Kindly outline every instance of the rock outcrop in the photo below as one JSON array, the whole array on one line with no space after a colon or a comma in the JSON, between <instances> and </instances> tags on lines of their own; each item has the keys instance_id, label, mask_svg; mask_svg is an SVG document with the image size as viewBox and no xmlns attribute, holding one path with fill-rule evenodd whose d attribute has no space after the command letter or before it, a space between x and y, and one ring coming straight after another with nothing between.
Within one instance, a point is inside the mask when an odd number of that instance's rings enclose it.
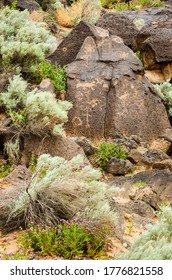
<instances>
[{"instance_id":1,"label":"rock outcrop","mask_svg":"<svg viewBox=\"0 0 172 280\"><path fill-rule=\"evenodd\" d=\"M17 5L17 9L18 8L22 11L26 9L29 11L35 11L40 9L41 8L37 1L33 0L17 0L16 5ZM3 4L6 5L11 5L16 1L14 0L3 0Z\"/></svg>"},{"instance_id":2,"label":"rock outcrop","mask_svg":"<svg viewBox=\"0 0 172 280\"><path fill-rule=\"evenodd\" d=\"M151 8L146 10L136 11L126 11L118 13L114 13L110 12L104 14L101 19L100 18L96 25L109 30L110 34L117 35L121 37L124 41L126 45L130 47L135 51L141 51L142 57L146 71L147 77L154 83L163 82L168 79L172 79L172 13L172 9L168 8Z\"/></svg>"},{"instance_id":3,"label":"rock outcrop","mask_svg":"<svg viewBox=\"0 0 172 280\"><path fill-rule=\"evenodd\" d=\"M91 36L87 36L77 53L75 60L67 66L67 82L68 86L67 93L67 99L73 103L73 108L69 113L69 121L66 126L68 133L95 139L108 138L113 138L117 135L129 136L136 135L145 141L150 141L162 134L164 130L170 126L165 108L160 99L157 95L151 83L145 78L143 66L140 61L131 50L131 49L125 46L121 38L109 35L108 31L85 23L83 23L90 31ZM82 29L80 24L76 33L82 37ZM74 58L72 48L71 50L71 57L68 49L68 57Z\"/></svg>"}]
</instances>

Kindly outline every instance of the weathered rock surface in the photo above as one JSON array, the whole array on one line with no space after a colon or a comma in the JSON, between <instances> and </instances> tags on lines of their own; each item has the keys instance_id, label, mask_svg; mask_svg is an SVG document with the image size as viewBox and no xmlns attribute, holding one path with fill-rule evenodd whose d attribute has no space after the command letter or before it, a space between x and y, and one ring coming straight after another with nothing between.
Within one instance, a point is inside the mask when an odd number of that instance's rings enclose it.
<instances>
[{"instance_id":1,"label":"weathered rock surface","mask_svg":"<svg viewBox=\"0 0 172 280\"><path fill-rule=\"evenodd\" d=\"M79 154L83 155L85 158L85 162L89 163L85 156L85 154L83 150L74 140L67 138L59 137L47 136L43 138L36 136L32 135L29 135L24 137L24 149L22 153L22 155L21 162L27 165L29 164L29 160L32 154L36 156L38 156L44 153L50 154L52 156L59 156L65 158L66 160L70 160L71 159L75 156Z\"/></svg>"},{"instance_id":2,"label":"weathered rock surface","mask_svg":"<svg viewBox=\"0 0 172 280\"><path fill-rule=\"evenodd\" d=\"M166 169L170 171L171 173L172 171L172 159L168 158L170 159L166 159L164 160L159 162L155 162L152 166L153 169L162 169L160 170L165 169Z\"/></svg>"},{"instance_id":3,"label":"weathered rock surface","mask_svg":"<svg viewBox=\"0 0 172 280\"><path fill-rule=\"evenodd\" d=\"M146 10L136 11L125 11L118 13L108 13L104 14L100 20L98 21L97 25L110 31L111 34L120 36L124 40L125 44L132 48L135 51L141 51L145 67L150 70L155 70L161 72L153 72L157 75L152 76L150 72L147 73L148 78L154 83L163 82L168 79L172 78L172 42L171 44L172 36L172 9L168 8L151 8Z\"/></svg>"},{"instance_id":4,"label":"weathered rock surface","mask_svg":"<svg viewBox=\"0 0 172 280\"><path fill-rule=\"evenodd\" d=\"M20 165L15 168L11 174L4 178L0 179L0 208L3 204L5 206L12 202L20 193L26 189L28 185L32 175L32 172L24 166Z\"/></svg>"},{"instance_id":5,"label":"weathered rock surface","mask_svg":"<svg viewBox=\"0 0 172 280\"><path fill-rule=\"evenodd\" d=\"M17 0L17 8L18 8L23 11L23 10L27 9L29 11L35 11L40 9L41 8L37 1L33 0ZM5 5L9 5L13 4L14 1L15 3L15 0L4 0L3 3Z\"/></svg>"},{"instance_id":6,"label":"weathered rock surface","mask_svg":"<svg viewBox=\"0 0 172 280\"><path fill-rule=\"evenodd\" d=\"M108 12L104 14L103 15L98 21L97 20L96 26L100 27L109 31L110 35L113 35L121 37L126 45L130 47L135 48L136 46L136 41L138 33L139 32L132 20L124 13L119 13L121 12L116 13L112 12Z\"/></svg>"},{"instance_id":7,"label":"weathered rock surface","mask_svg":"<svg viewBox=\"0 0 172 280\"><path fill-rule=\"evenodd\" d=\"M87 23L83 21L81 21L70 33L62 42L58 47L55 52L48 57L48 61L49 60L53 63L62 66L66 65L74 61L85 39L89 36L95 38L99 35L96 29L92 25ZM102 32L106 33L105 29L104 32L102 29Z\"/></svg>"},{"instance_id":8,"label":"weathered rock surface","mask_svg":"<svg viewBox=\"0 0 172 280\"><path fill-rule=\"evenodd\" d=\"M86 138L82 136L83 137L73 137L72 140L73 140L80 146L81 146L84 151L84 153L88 156L95 154L98 150L95 146L93 146L91 142Z\"/></svg>"},{"instance_id":9,"label":"weathered rock surface","mask_svg":"<svg viewBox=\"0 0 172 280\"><path fill-rule=\"evenodd\" d=\"M88 25L94 36L88 36L85 40L76 56L75 61L69 64L67 68L67 82L68 86L67 93L67 99L73 103L73 107L69 113L69 121L66 126L68 132L79 136L81 135L90 138L100 139L109 137L113 139L117 134L124 136L128 136L135 135L146 141L149 141L161 135L164 130L170 126L165 108L150 82L144 77L142 64L132 51L127 47L119 37L115 36L109 36L108 32L98 28ZM80 32L82 35L82 28L77 34L78 37Z\"/></svg>"},{"instance_id":10,"label":"weathered rock surface","mask_svg":"<svg viewBox=\"0 0 172 280\"><path fill-rule=\"evenodd\" d=\"M114 179L109 181L110 188L112 186L121 188L121 192L120 192L112 199L111 203L112 207L117 214L119 237L123 235L126 228L126 221L128 218L129 226L140 228L144 227L147 223L154 223L155 219L156 213L163 201L168 201L172 206L172 173L166 170L153 170L151 171L146 171L138 173L132 176L120 177Z\"/></svg>"},{"instance_id":11,"label":"weathered rock surface","mask_svg":"<svg viewBox=\"0 0 172 280\"><path fill-rule=\"evenodd\" d=\"M169 157L166 153L161 150L154 149L150 149L142 155L142 162L145 164L150 165L156 162L159 162L164 160L169 159Z\"/></svg>"},{"instance_id":12,"label":"weathered rock surface","mask_svg":"<svg viewBox=\"0 0 172 280\"><path fill-rule=\"evenodd\" d=\"M142 192L142 197L143 195L143 189L144 191L144 201L148 201L150 197L150 192L152 192L154 198L156 195L156 199L152 200L151 205L155 208L157 208L159 203L163 201L168 199L171 204L172 202L172 173L166 170L161 170L153 169L155 170L141 172L136 174L132 176L128 176L119 178L116 178L109 182L111 186L113 185L124 189L124 192L121 194L128 198L131 193L131 190L135 189L139 189L137 191L137 196L136 196L138 199L138 192ZM147 189L148 186L149 190L150 191L145 191L145 187ZM138 186L141 185L141 187Z\"/></svg>"},{"instance_id":13,"label":"weathered rock surface","mask_svg":"<svg viewBox=\"0 0 172 280\"><path fill-rule=\"evenodd\" d=\"M134 171L135 168L133 164L128 160L116 159L118 158L112 157L108 162L106 168L106 172L110 173L114 175L124 175L130 172Z\"/></svg>"}]
</instances>

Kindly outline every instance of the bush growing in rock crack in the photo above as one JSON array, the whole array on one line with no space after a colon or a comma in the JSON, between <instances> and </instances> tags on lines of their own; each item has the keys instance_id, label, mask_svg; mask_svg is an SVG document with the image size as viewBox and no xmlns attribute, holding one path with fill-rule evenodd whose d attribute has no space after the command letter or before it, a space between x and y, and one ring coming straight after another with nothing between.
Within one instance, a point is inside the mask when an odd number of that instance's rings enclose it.
<instances>
[{"instance_id":1,"label":"bush growing in rock crack","mask_svg":"<svg viewBox=\"0 0 172 280\"><path fill-rule=\"evenodd\" d=\"M69 219L75 215L80 219L85 219L88 221L96 222L96 224L102 224L109 226L114 226L115 222L115 213L111 210L108 198L111 194L119 190L116 188L108 188L105 183L100 181L101 173L97 170L93 169L90 165L85 165L83 157L79 155L68 161L60 157L52 157L46 154L42 154L38 159L36 169L26 190L22 193L18 192L18 197L15 201L11 200L11 204L7 206L4 201L0 200L0 230L7 231L19 227L22 223L31 224L36 224L40 222L45 225L49 224L56 225L61 218L65 219Z\"/></svg>"}]
</instances>

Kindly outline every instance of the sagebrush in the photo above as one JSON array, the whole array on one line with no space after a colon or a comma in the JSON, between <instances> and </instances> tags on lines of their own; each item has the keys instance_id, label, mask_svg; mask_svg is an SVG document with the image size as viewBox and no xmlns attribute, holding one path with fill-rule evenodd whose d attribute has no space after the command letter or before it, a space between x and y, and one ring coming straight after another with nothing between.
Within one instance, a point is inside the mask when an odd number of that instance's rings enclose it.
<instances>
[{"instance_id":1,"label":"sagebrush","mask_svg":"<svg viewBox=\"0 0 172 280\"><path fill-rule=\"evenodd\" d=\"M11 10L7 7L0 10L0 23L1 21L0 30L0 54L4 65L11 65L17 64L23 67L27 65L32 61L42 61L46 58L44 57L49 54L56 44L56 38L52 36L46 28L44 23L32 22L29 16L29 12L27 10L23 11Z\"/></svg>"},{"instance_id":2,"label":"sagebrush","mask_svg":"<svg viewBox=\"0 0 172 280\"><path fill-rule=\"evenodd\" d=\"M172 85L168 79L167 81L161 84L159 84L155 85L155 89L156 89L159 95L163 101L165 105L167 108L167 109L169 116L172 116Z\"/></svg>"},{"instance_id":3,"label":"sagebrush","mask_svg":"<svg viewBox=\"0 0 172 280\"><path fill-rule=\"evenodd\" d=\"M122 255L120 259L133 260L172 260L172 208L168 206L163 206L160 211L159 213L159 217L160 221L157 223L152 225L148 225L147 227L147 231L140 235L128 251Z\"/></svg>"},{"instance_id":4,"label":"sagebrush","mask_svg":"<svg viewBox=\"0 0 172 280\"><path fill-rule=\"evenodd\" d=\"M3 211L1 211L0 222L0 228L6 229L4 228L12 229L19 226L22 222L31 223L36 223L40 222L46 224L50 224L57 225L59 218L69 219L75 215L80 219L85 219L88 221L96 222L96 224L101 224L114 226L115 222L115 214L111 209L108 199L113 192L118 190L114 188L109 189L106 184L100 181L101 175L100 171L93 169L90 165L85 165L83 157L79 155L68 161L60 157L52 157L46 154L42 154L38 159L36 169L28 186L25 192L19 194L18 199L16 199L4 210L5 216L3 218Z\"/></svg>"},{"instance_id":5,"label":"sagebrush","mask_svg":"<svg viewBox=\"0 0 172 280\"><path fill-rule=\"evenodd\" d=\"M71 102L66 101L56 100L55 96L51 93L47 91L42 92L36 89L29 91L27 82L19 75L14 75L13 79L10 79L8 88L6 92L0 93L0 106L4 106L6 114L10 117L12 121L12 125L15 125L17 127L24 133L25 131L30 132L37 134L53 133L55 135L64 135L63 123L67 121L67 117L68 111L72 106Z\"/></svg>"}]
</instances>

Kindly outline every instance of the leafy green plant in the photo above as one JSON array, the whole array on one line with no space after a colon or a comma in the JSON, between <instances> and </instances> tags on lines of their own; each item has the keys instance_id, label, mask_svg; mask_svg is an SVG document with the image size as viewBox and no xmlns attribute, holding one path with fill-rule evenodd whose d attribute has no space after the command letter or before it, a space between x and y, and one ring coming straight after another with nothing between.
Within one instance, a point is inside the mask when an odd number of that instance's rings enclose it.
<instances>
[{"instance_id":1,"label":"leafy green plant","mask_svg":"<svg viewBox=\"0 0 172 280\"><path fill-rule=\"evenodd\" d=\"M46 55L48 55L56 44L56 40L55 37L51 36L48 30L45 29L44 23L40 23L32 22L29 16L29 13L26 9L25 11L11 10L8 6L0 10L0 20L1 24L0 31L0 54L2 61L4 65L19 65L22 67L27 66L33 61L43 61Z\"/></svg>"},{"instance_id":2,"label":"leafy green plant","mask_svg":"<svg viewBox=\"0 0 172 280\"><path fill-rule=\"evenodd\" d=\"M9 8L11 9L9 10L17 10L17 8L18 0L15 1L11 4Z\"/></svg>"},{"instance_id":3,"label":"leafy green plant","mask_svg":"<svg viewBox=\"0 0 172 280\"><path fill-rule=\"evenodd\" d=\"M21 250L14 252L13 251L8 253L7 254L6 250L2 250L4 251L0 252L0 260L26 260L30 259L30 256L25 252Z\"/></svg>"},{"instance_id":4,"label":"leafy green plant","mask_svg":"<svg viewBox=\"0 0 172 280\"><path fill-rule=\"evenodd\" d=\"M61 68L60 66L54 65L48 62L44 61L40 63L40 64L32 66L32 74L33 78L35 78L36 83L40 83L42 80L47 78L51 79L52 82L56 91L61 91L66 90L67 83L66 78L66 71L65 67Z\"/></svg>"},{"instance_id":5,"label":"leafy green plant","mask_svg":"<svg viewBox=\"0 0 172 280\"><path fill-rule=\"evenodd\" d=\"M116 11L121 11L131 9L131 10L136 9L141 9L155 7L163 7L164 5L164 3L160 0L133 0L128 3L126 3L122 0L101 0L102 5L104 8L113 9L118 10Z\"/></svg>"},{"instance_id":6,"label":"leafy green plant","mask_svg":"<svg viewBox=\"0 0 172 280\"><path fill-rule=\"evenodd\" d=\"M101 227L86 221L81 222L76 218L71 219L73 220L67 221L63 220L57 227L49 226L46 227L41 225L33 226L28 229L24 234L21 240L21 242L25 249L32 248L34 252L38 252L42 255L47 256L61 256L65 258L65 259L92 258L94 259L99 257L101 255L105 255L105 248L108 243L107 235L107 231L105 227L101 226Z\"/></svg>"},{"instance_id":7,"label":"leafy green plant","mask_svg":"<svg viewBox=\"0 0 172 280\"><path fill-rule=\"evenodd\" d=\"M163 101L167 109L168 113L171 118L172 114L172 85L168 79L167 81L159 85L155 85L155 90L156 88L157 92Z\"/></svg>"},{"instance_id":8,"label":"leafy green plant","mask_svg":"<svg viewBox=\"0 0 172 280\"><path fill-rule=\"evenodd\" d=\"M136 55L142 63L144 66L144 63L141 51L137 51L136 54Z\"/></svg>"},{"instance_id":9,"label":"leafy green plant","mask_svg":"<svg viewBox=\"0 0 172 280\"><path fill-rule=\"evenodd\" d=\"M6 177L8 175L12 172L14 168L14 164L12 162L8 162L5 160L1 161L0 162L0 178Z\"/></svg>"},{"instance_id":10,"label":"leafy green plant","mask_svg":"<svg viewBox=\"0 0 172 280\"><path fill-rule=\"evenodd\" d=\"M160 219L158 223L152 225L152 224L147 226L147 231L146 231L139 236L129 250L120 257L120 259L131 260L172 260L172 208L168 206L162 206L158 214L159 218Z\"/></svg>"},{"instance_id":11,"label":"leafy green plant","mask_svg":"<svg viewBox=\"0 0 172 280\"><path fill-rule=\"evenodd\" d=\"M36 154L32 154L29 160L29 169L33 172L35 172L36 169L37 159L35 155Z\"/></svg>"},{"instance_id":12,"label":"leafy green plant","mask_svg":"<svg viewBox=\"0 0 172 280\"><path fill-rule=\"evenodd\" d=\"M127 159L129 155L126 153L123 146L122 147L118 147L115 143L102 143L100 146L100 151L96 153L97 158L97 162L102 169L105 169L108 162L112 157L115 157L119 159L123 159L123 160Z\"/></svg>"}]
</instances>

